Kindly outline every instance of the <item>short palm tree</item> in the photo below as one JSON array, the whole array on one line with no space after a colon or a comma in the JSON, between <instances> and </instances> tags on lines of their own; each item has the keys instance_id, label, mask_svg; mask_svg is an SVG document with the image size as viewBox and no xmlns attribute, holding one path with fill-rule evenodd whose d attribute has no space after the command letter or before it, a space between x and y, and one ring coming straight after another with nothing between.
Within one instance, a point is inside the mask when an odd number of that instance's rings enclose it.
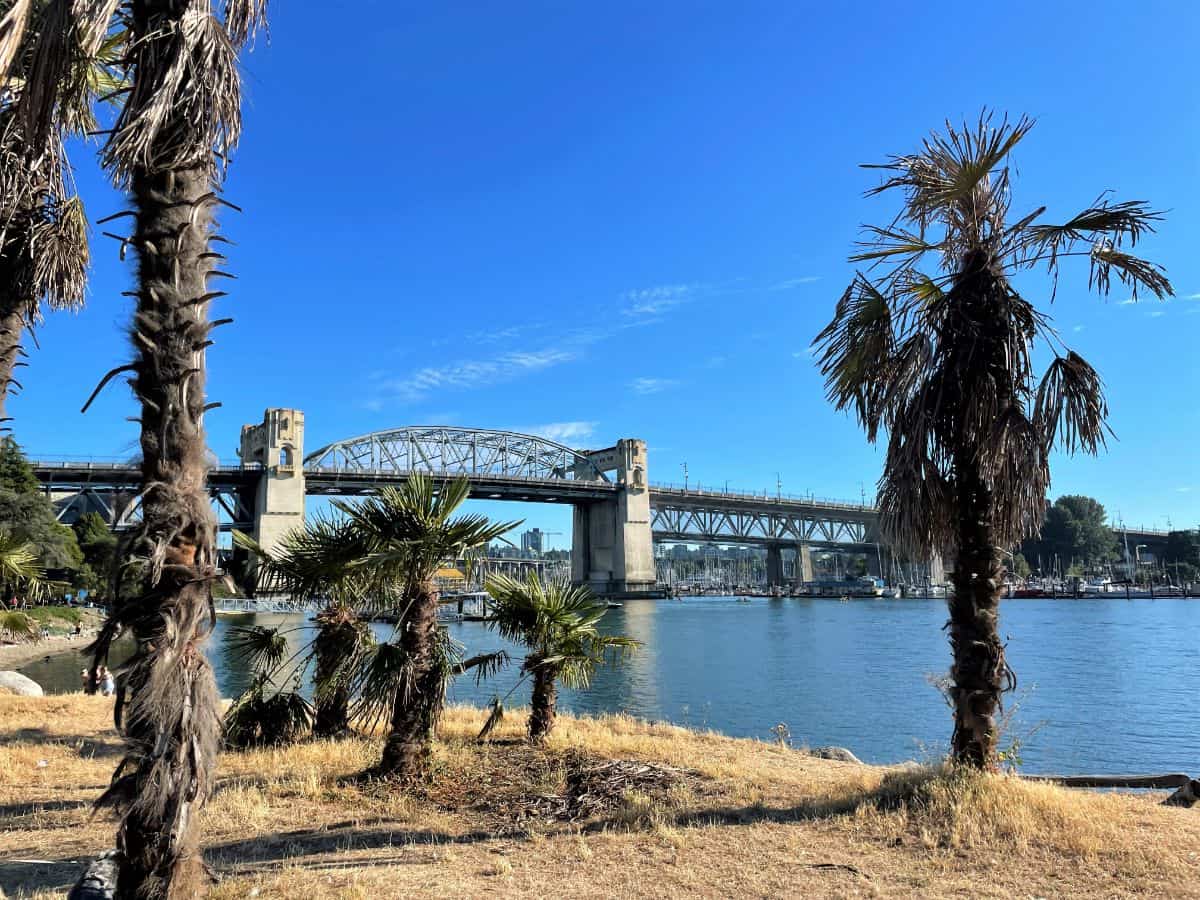
<instances>
[{"instance_id":1,"label":"short palm tree","mask_svg":"<svg viewBox=\"0 0 1200 900\"><path fill-rule=\"evenodd\" d=\"M378 771L381 776L407 778L423 774L429 759L433 735L444 704L446 685L457 669L445 635L436 622L439 592L433 576L445 560L456 558L503 535L520 523L512 522L495 523L480 515L455 515L469 493L469 482L462 478L447 482L439 489L426 475L413 475L400 487L385 487L378 495L356 503L335 502L353 528L374 546L367 563L374 583L391 585L396 602L398 640L379 646L362 692L369 705L377 705L384 695L391 699L390 726ZM378 685L388 685L382 693Z\"/></svg>"},{"instance_id":2,"label":"short palm tree","mask_svg":"<svg viewBox=\"0 0 1200 900\"><path fill-rule=\"evenodd\" d=\"M555 725L558 682L569 688L587 688L595 670L615 653L623 653L637 646L638 642L626 637L602 634L596 627L607 611L605 603L597 599L586 586L573 586L564 580L543 583L532 572L524 582L499 574L488 579L487 588L491 601L486 623L506 639L522 643L529 648L522 667L522 674L533 678L533 684L528 732L531 742L543 743ZM485 737L502 713L502 704L498 700L482 733Z\"/></svg>"},{"instance_id":3,"label":"short palm tree","mask_svg":"<svg viewBox=\"0 0 1200 900\"><path fill-rule=\"evenodd\" d=\"M313 724L314 710L297 689L301 672L294 673L293 690L279 690L275 688L275 675L287 665L288 641L281 629L258 626L234 626L229 643L231 653L245 663L254 674L249 688L237 698L225 716L225 739L228 746L240 748L290 743L308 731Z\"/></svg>"},{"instance_id":4,"label":"short palm tree","mask_svg":"<svg viewBox=\"0 0 1200 900\"><path fill-rule=\"evenodd\" d=\"M311 659L314 664L314 736L337 737L350 732L351 685L364 657L376 643L362 612L374 603L380 589L372 583L363 562L371 551L371 546L358 537L347 521L318 517L289 533L269 552L242 533L235 533L234 541L257 557L256 576L259 590L286 595L299 602L322 599L325 607L316 615L317 633L308 651L302 654L298 668L305 669ZM281 658L272 669L286 662Z\"/></svg>"},{"instance_id":5,"label":"short palm tree","mask_svg":"<svg viewBox=\"0 0 1200 900\"><path fill-rule=\"evenodd\" d=\"M201 811L212 790L221 732L216 682L203 650L214 620L210 586L217 573L216 524L205 485L209 464L204 427L206 356L214 323L208 309L220 292L209 282L219 277L216 217L225 165L241 132L241 102L237 54L265 18L265 0L228 0L219 6L208 0L97 0L65 4L71 23L81 33L105 32L114 7L129 32L120 68L127 92L100 159L118 185L130 193L132 225L121 246L137 254L136 307L130 329L134 360L106 375L100 385L126 370L139 406L142 521L128 543L127 556L143 566L137 589L114 598L114 610L96 646L98 662L117 633L132 630L137 650L117 678L119 724L126 754L102 802L120 811L117 897L180 898L203 894L209 881L199 850ZM49 91L54 75L40 82Z\"/></svg>"},{"instance_id":6,"label":"short palm tree","mask_svg":"<svg viewBox=\"0 0 1200 900\"><path fill-rule=\"evenodd\" d=\"M1140 201L1113 203L1104 197L1063 224L1042 224L1044 206L1009 222L1011 195L1008 156L1033 126L1029 119L996 124L985 114L975 126L929 136L918 152L885 162L886 180L870 194L900 191L904 198L899 215L890 226L868 228L869 240L850 260L871 266L854 278L816 342L831 402L854 410L873 443L882 429L890 435L879 491L880 524L885 540L922 557L948 552L956 554L948 628L953 657L950 691L955 723L951 747L956 761L987 769L996 762L996 716L1004 690L1015 684L998 631L998 606L1003 584L1005 552L1039 528L1050 481L1049 456L1053 447L1095 453L1104 444L1107 412L1099 376L1083 358L1064 346L1049 318L1016 290L1014 274L1044 267L1056 283L1060 264L1086 257L1090 266L1089 284L1107 295L1114 277L1136 298L1141 290L1162 298L1173 292L1161 268L1126 252L1162 217ZM1054 356L1040 382L1035 378L1029 352L1039 336ZM918 268L927 259L936 267L929 275Z\"/></svg>"},{"instance_id":7,"label":"short palm tree","mask_svg":"<svg viewBox=\"0 0 1200 900\"><path fill-rule=\"evenodd\" d=\"M45 572L40 564L34 545L16 536L4 529L0 529L0 595L3 600L18 596L25 600L38 600L43 596L49 587Z\"/></svg>"}]
</instances>

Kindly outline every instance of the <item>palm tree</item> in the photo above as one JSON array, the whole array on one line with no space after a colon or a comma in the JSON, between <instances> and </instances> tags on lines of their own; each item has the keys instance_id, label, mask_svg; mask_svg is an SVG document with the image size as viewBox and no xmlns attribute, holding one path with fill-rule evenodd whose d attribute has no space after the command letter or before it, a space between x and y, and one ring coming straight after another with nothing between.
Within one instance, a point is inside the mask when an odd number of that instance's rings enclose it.
<instances>
[{"instance_id":1,"label":"palm tree","mask_svg":"<svg viewBox=\"0 0 1200 900\"><path fill-rule=\"evenodd\" d=\"M45 572L39 562L36 549L32 543L14 535L6 529L0 529L0 602L21 594L25 600L36 600L41 598L50 586ZM12 620L7 630L14 631L17 620Z\"/></svg>"},{"instance_id":2,"label":"palm tree","mask_svg":"<svg viewBox=\"0 0 1200 900\"><path fill-rule=\"evenodd\" d=\"M1086 257L1090 264L1089 285L1107 295L1114 277L1136 297L1145 290L1162 299L1173 291L1161 268L1126 252L1162 217L1140 201L1113 203L1104 196L1063 224L1041 224L1045 206L1008 222L1011 189L1008 155L1034 124L1028 119L994 125L986 113L974 127L931 134L915 154L895 157L881 166L887 179L869 195L901 190L904 204L892 225L868 228L865 244L850 260L869 264L868 274L858 273L840 300L832 321L816 339L830 399L838 408L853 408L872 443L883 429L890 433L878 501L884 539L923 558L946 551L956 553L948 628L953 657L950 692L955 721L952 744L954 759L981 769L995 767L996 717L1004 691L1015 684L998 631L998 606L1004 578L1003 554L1040 526L1050 479L1049 456L1053 447L1095 453L1105 442L1107 410L1098 373L1060 339L1050 320L1019 293L1011 277L1042 266L1051 277L1051 298L1061 262ZM1039 335L1054 357L1040 382L1035 379L1029 352ZM925 275L918 266L928 258L937 268Z\"/></svg>"},{"instance_id":3,"label":"palm tree","mask_svg":"<svg viewBox=\"0 0 1200 900\"><path fill-rule=\"evenodd\" d=\"M626 637L601 634L596 627L607 611L606 604L598 600L586 586L574 586L564 580L543 584L532 572L525 582L497 574L488 580L487 589L492 601L487 623L506 639L523 643L530 649L523 663L522 674L534 678L528 731L531 742L543 743L555 725L557 682L569 688L587 688L596 669L615 651L621 653L638 646L638 642ZM485 736L502 716L503 704L498 699L481 736Z\"/></svg>"},{"instance_id":4,"label":"palm tree","mask_svg":"<svg viewBox=\"0 0 1200 900\"><path fill-rule=\"evenodd\" d=\"M205 353L210 341L209 303L221 293L210 286L220 254L212 249L223 166L238 138L241 125L237 53L265 18L265 0L226 0L222 19L209 0L120 0L120 15L128 31L128 49L122 61L128 92L102 154L102 162L132 198L132 232L122 245L137 253L136 311L130 331L135 360L107 374L100 385L126 370L140 407L142 521L126 550L144 566L136 596L121 592L95 650L102 660L114 635L127 628L133 631L137 650L118 676L118 715L126 750L111 787L99 800L120 810L118 897L190 897L202 893L209 881L199 852L200 813L212 789L221 729L215 681L203 649L214 620L210 585L216 574L216 525L205 487L208 464L205 434ZM80 30L105 29L116 0L68 4Z\"/></svg>"},{"instance_id":5,"label":"palm tree","mask_svg":"<svg viewBox=\"0 0 1200 900\"><path fill-rule=\"evenodd\" d=\"M373 547L353 531L348 522L319 517L284 536L277 547L269 552L241 532L234 533L234 541L258 558L256 575L260 591L287 595L300 602L324 597L326 604L316 617L317 633L310 648L302 654L298 669L306 668L310 659L315 663L313 734L318 737L337 737L350 732L351 683L375 640L360 611L372 605L383 588L372 583L368 569L362 565ZM281 657L271 669L278 669L285 661Z\"/></svg>"},{"instance_id":6,"label":"palm tree","mask_svg":"<svg viewBox=\"0 0 1200 900\"><path fill-rule=\"evenodd\" d=\"M105 29L80 30L69 21L69 4L41 1L11 4L6 15L21 26L21 39L13 42L12 76L6 78L4 60L0 57L0 421L5 421L5 405L10 390L22 387L12 376L25 352L21 344L24 331L40 323L43 306L54 310L79 308L83 302L89 255L86 215L71 179L63 138L82 135L97 126L92 107L99 96L112 96L120 82L112 72L124 42L123 31L108 36Z\"/></svg>"},{"instance_id":7,"label":"palm tree","mask_svg":"<svg viewBox=\"0 0 1200 900\"><path fill-rule=\"evenodd\" d=\"M456 558L495 539L517 526L518 522L493 523L481 515L454 515L469 494L469 482L462 478L447 482L439 490L425 475L414 475L398 488L386 487L376 496L355 504L334 502L347 517L349 524L375 548L368 562L375 583L396 586L399 641L380 645L367 671L364 693L367 706L377 705L384 696L391 700L391 722L378 771L381 776L407 778L422 775L429 759L432 739L443 707L447 681L457 668L446 637L437 624L438 589L433 576L444 560Z\"/></svg>"},{"instance_id":8,"label":"palm tree","mask_svg":"<svg viewBox=\"0 0 1200 900\"><path fill-rule=\"evenodd\" d=\"M275 675L284 667L288 653L288 640L280 629L258 625L233 628L229 644L233 655L240 658L255 673L250 686L232 705L225 718L225 739L228 746L242 748L289 743L295 740L312 726L314 710L298 691L301 671L295 672L293 690L271 690Z\"/></svg>"}]
</instances>

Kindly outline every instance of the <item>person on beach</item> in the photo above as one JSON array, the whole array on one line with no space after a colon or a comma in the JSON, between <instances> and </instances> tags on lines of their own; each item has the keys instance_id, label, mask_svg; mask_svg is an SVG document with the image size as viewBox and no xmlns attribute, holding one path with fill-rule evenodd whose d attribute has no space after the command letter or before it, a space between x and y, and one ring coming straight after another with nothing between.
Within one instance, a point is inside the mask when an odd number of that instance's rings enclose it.
<instances>
[{"instance_id":1,"label":"person on beach","mask_svg":"<svg viewBox=\"0 0 1200 900\"><path fill-rule=\"evenodd\" d=\"M115 693L115 680L111 671L107 667L101 666L99 674L101 681L101 694L106 697L111 696Z\"/></svg>"},{"instance_id":2,"label":"person on beach","mask_svg":"<svg viewBox=\"0 0 1200 900\"><path fill-rule=\"evenodd\" d=\"M85 694L89 693L89 673L87 667L81 669L80 677L81 679L81 689Z\"/></svg>"}]
</instances>

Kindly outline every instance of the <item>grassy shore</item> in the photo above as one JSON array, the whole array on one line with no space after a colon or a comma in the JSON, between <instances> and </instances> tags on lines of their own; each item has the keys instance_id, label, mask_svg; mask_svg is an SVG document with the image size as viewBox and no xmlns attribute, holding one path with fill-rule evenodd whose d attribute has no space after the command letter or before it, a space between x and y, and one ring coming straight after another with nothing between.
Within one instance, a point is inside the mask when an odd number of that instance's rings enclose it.
<instances>
[{"instance_id":1,"label":"grassy shore","mask_svg":"<svg viewBox=\"0 0 1200 900\"><path fill-rule=\"evenodd\" d=\"M355 739L223 755L219 786L204 820L206 857L221 877L214 898L367 898L408 896L741 897L1200 897L1200 811L1157 806L1163 795L1094 794L1005 778L956 777L925 770L885 769L816 759L779 746L616 717L562 719L546 751L536 751L519 742L520 717L509 715L493 744L474 743L483 712L453 707L446 716L431 783L413 792L357 781L352 777L378 760L379 740ZM88 808L108 782L118 754L109 699L69 695L41 698L0 696L0 888L11 897L60 897L86 859L111 845L112 823ZM638 765L612 766L611 760L634 760Z\"/></svg>"}]
</instances>

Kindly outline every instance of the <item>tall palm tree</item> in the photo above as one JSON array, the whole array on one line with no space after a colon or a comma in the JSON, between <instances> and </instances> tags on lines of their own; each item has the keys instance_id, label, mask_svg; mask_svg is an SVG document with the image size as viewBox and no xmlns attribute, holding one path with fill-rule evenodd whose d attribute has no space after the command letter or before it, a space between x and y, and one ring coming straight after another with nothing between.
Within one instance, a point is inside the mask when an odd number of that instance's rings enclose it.
<instances>
[{"instance_id":1,"label":"tall palm tree","mask_svg":"<svg viewBox=\"0 0 1200 900\"><path fill-rule=\"evenodd\" d=\"M454 515L470 493L467 479L450 480L439 489L424 475L413 475L400 488L386 487L378 495L355 504L334 502L358 533L367 537L376 548L369 561L376 582L396 585L399 641L381 647L375 658L376 682L393 683L390 727L378 771L381 776L409 778L423 773L429 758L433 735L444 704L446 682L454 673L454 661L445 646L446 638L436 623L439 592L433 576L444 560L457 558L473 548L483 546L517 526L518 522L493 523L481 515ZM379 698L379 692L367 689L368 697Z\"/></svg>"},{"instance_id":2,"label":"tall palm tree","mask_svg":"<svg viewBox=\"0 0 1200 900\"><path fill-rule=\"evenodd\" d=\"M351 685L363 659L375 642L362 611L372 606L385 586L375 584L363 562L374 548L351 528L348 521L318 517L284 536L277 547L269 552L241 532L234 534L234 542L257 556L256 576L260 590L287 595L301 602L323 597L326 605L316 617L317 632L309 651L301 654L300 668L306 668L311 657L315 667L313 675L315 709L313 732L316 737L336 737L350 732ZM276 668L286 661L279 658Z\"/></svg>"},{"instance_id":3,"label":"tall palm tree","mask_svg":"<svg viewBox=\"0 0 1200 900\"><path fill-rule=\"evenodd\" d=\"M125 244L137 254L136 310L130 331L135 360L105 376L100 385L126 370L140 407L142 521L127 548L143 564L137 595L121 594L96 647L101 659L114 635L127 628L133 632L137 650L118 678L117 722L125 742L125 756L101 802L117 807L121 817L116 843L121 854L117 888L118 897L190 897L202 893L208 882L199 850L200 814L212 788L220 735L220 717L214 677L202 649L215 621L210 586L216 574L215 523L205 487L208 464L205 434L205 352L210 343L209 304L221 293L210 286L220 254L212 249L223 166L239 136L241 126L238 52L265 18L265 0L228 0L220 17L209 0L121 0L118 10L129 37L122 65L129 91L102 153L102 162L131 197L133 226ZM116 0L71 0L72 14L81 29L104 27Z\"/></svg>"},{"instance_id":4,"label":"tall palm tree","mask_svg":"<svg viewBox=\"0 0 1200 900\"><path fill-rule=\"evenodd\" d=\"M870 195L900 190L904 202L892 225L867 228L868 238L851 260L871 267L857 274L840 300L833 319L816 340L831 402L855 411L871 442L888 431L887 457L879 484L880 524L885 540L924 557L949 551L956 554L948 631L953 654L950 691L955 723L951 747L956 761L986 769L996 761L996 715L1004 690L1015 684L998 631L998 605L1003 585L1005 552L1039 528L1050 481L1049 456L1053 447L1096 453L1105 440L1107 410L1098 373L1059 338L1049 318L1016 290L1014 274L1043 267L1051 277L1051 299L1061 263L1087 258L1090 285L1107 295L1114 276L1136 298L1141 290L1162 298L1173 292L1162 268L1125 252L1162 217L1140 201L1113 203L1104 196L1063 224L1041 224L1045 206L1009 222L1010 188L1009 154L1033 127L1030 119L995 124L986 113L976 125L930 135L915 154L895 157L881 166L888 176ZM1054 357L1040 382L1035 378L1029 353L1039 336ZM930 275L918 268L927 259L936 267Z\"/></svg>"},{"instance_id":5,"label":"tall palm tree","mask_svg":"<svg viewBox=\"0 0 1200 900\"><path fill-rule=\"evenodd\" d=\"M97 126L92 107L100 96L112 97L120 82L113 72L124 42L123 31L108 35L107 28L87 30L75 27L70 18L70 5L56 0L9 4L7 15L20 20L22 40L14 41L10 76L0 58L0 421L4 421L9 390L21 388L12 375L25 352L21 344L24 331L40 323L43 306L53 309L78 309L83 303L89 252L86 216L71 179L63 138L82 135Z\"/></svg>"},{"instance_id":6,"label":"tall palm tree","mask_svg":"<svg viewBox=\"0 0 1200 900\"><path fill-rule=\"evenodd\" d=\"M507 639L525 644L529 649L521 670L523 675L533 676L533 686L528 731L531 742L543 743L555 725L558 681L568 688L587 688L595 670L615 652L622 653L638 646L638 642L627 637L601 634L596 627L607 611L605 603L598 600L586 586L573 586L564 579L543 584L532 572L526 581L520 581L504 575L492 576L486 584L493 602L486 622ZM502 705L498 700L483 731L484 736L502 715Z\"/></svg>"}]
</instances>

